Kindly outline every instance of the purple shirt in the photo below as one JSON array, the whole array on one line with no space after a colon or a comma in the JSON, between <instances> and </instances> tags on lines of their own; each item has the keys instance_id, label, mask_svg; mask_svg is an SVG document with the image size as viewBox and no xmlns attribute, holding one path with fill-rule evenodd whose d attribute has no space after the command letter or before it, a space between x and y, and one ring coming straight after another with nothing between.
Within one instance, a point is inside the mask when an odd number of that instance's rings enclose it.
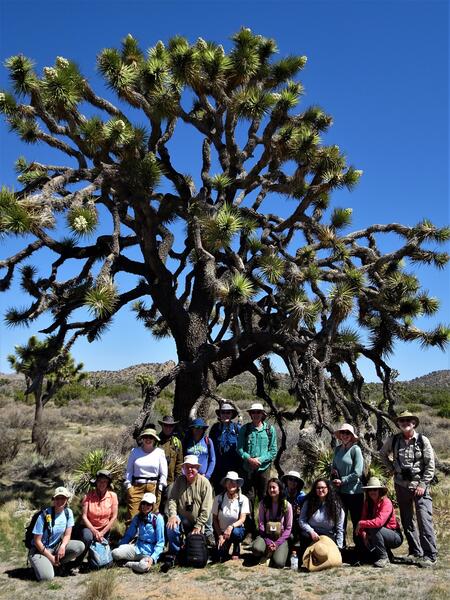
<instances>
[{"instance_id":1,"label":"purple shirt","mask_svg":"<svg viewBox=\"0 0 450 600\"><path fill-rule=\"evenodd\" d=\"M264 502L260 502L259 509L259 532L264 539L267 546L272 543L275 543L277 547L281 546L290 536L292 527L293 517L292 505L288 502L286 502L287 505L285 513L282 513L281 517L281 535L275 542L269 538L265 537L266 533L265 530L267 521L279 521L280 519L277 515L278 507L277 503L273 503L270 509L268 509L264 506Z\"/></svg>"}]
</instances>

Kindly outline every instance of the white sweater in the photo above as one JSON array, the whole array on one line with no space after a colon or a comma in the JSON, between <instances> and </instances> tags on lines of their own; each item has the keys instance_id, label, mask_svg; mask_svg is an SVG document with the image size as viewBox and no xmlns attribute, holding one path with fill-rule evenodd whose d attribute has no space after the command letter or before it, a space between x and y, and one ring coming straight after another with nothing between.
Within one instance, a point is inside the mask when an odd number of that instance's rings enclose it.
<instances>
[{"instance_id":1,"label":"white sweater","mask_svg":"<svg viewBox=\"0 0 450 600\"><path fill-rule=\"evenodd\" d=\"M124 486L128 489L132 485L133 479L148 478L152 478L159 479L159 490L167 485L167 478L168 468L165 453L161 448L155 448L150 452L146 452L140 447L136 447L131 450L126 469Z\"/></svg>"}]
</instances>

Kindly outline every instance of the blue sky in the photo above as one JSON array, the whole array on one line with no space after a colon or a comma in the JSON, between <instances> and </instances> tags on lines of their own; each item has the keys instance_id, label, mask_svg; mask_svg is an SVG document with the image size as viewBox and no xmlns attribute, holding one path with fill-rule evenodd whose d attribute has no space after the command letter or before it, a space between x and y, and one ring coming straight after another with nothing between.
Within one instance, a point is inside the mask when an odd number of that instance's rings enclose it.
<instances>
[{"instance_id":1,"label":"blue sky","mask_svg":"<svg viewBox=\"0 0 450 600\"><path fill-rule=\"evenodd\" d=\"M374 223L401 222L412 225L426 216L439 226L450 223L448 167L449 163L448 32L448 2L407 0L375 1L289 2L281 1L135 2L116 1L16 2L0 0L0 56L2 61L10 55L22 53L34 59L38 70L53 63L57 55L75 60L100 94L108 94L95 72L95 57L102 48L119 45L122 38L131 32L146 49L160 39L166 41L175 34L181 34L193 41L200 36L229 46L229 37L242 26L277 40L280 55L299 54L309 57L301 78L306 91L302 107L319 103L334 119L334 125L324 141L338 144L347 155L349 162L365 172L355 192L337 192L333 205L353 207L353 228L358 228ZM123 311L99 343L77 342L72 353L90 369L117 369L137 363L175 359L174 345L171 341L157 342L139 325L128 311ZM450 356L434 349L423 351L419 345L398 344L391 362L400 372L401 379L409 379L433 370L450 368ZM24 146L11 135L2 122L0 126L0 184L14 185L13 162L20 154L40 160L56 156L37 146ZM450 322L450 286L449 269L439 272L431 268L420 267L417 271L425 289L441 299L441 311L436 319L419 320L419 326L432 327L436 322ZM24 343L36 329L7 329L0 320L0 371L8 371L6 357L17 343ZM5 294L0 294L0 313L13 304L25 304L16 285ZM7 255L21 243L2 240L0 244L0 258ZM184 173L197 166L181 146L186 162ZM360 366L368 380L375 379L372 370L364 363ZM8 88L7 73L1 68L0 88ZM47 323L43 318L36 330Z\"/></svg>"}]
</instances>

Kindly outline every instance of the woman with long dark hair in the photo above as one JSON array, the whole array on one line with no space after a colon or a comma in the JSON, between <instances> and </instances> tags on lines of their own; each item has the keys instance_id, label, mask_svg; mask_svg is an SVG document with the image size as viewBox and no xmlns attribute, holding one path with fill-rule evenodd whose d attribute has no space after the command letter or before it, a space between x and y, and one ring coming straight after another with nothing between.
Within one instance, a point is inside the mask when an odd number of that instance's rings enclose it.
<instances>
[{"instance_id":1,"label":"woman with long dark hair","mask_svg":"<svg viewBox=\"0 0 450 600\"><path fill-rule=\"evenodd\" d=\"M276 568L282 568L285 566L289 550L288 543L288 539L291 533L293 515L292 506L288 501L283 483L278 478L272 478L268 481L266 493L259 506L259 535L252 544L252 551L254 555L265 560L270 560L270 564Z\"/></svg>"},{"instance_id":2,"label":"woman with long dark hair","mask_svg":"<svg viewBox=\"0 0 450 600\"><path fill-rule=\"evenodd\" d=\"M299 522L301 538L301 548L304 549L311 544L319 540L319 536L325 535L331 538L341 550L343 545L344 533L343 529L345 516L339 497L329 481L322 479L317 479L314 483L304 502L300 513Z\"/></svg>"}]
</instances>

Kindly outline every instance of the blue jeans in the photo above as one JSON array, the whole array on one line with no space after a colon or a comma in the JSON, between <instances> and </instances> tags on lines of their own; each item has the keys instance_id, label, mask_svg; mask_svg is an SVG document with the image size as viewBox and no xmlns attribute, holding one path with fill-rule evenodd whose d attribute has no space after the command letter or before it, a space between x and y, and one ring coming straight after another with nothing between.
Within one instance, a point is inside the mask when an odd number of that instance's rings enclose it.
<instances>
[{"instance_id":1,"label":"blue jeans","mask_svg":"<svg viewBox=\"0 0 450 600\"><path fill-rule=\"evenodd\" d=\"M167 537L168 543L168 550L169 554L179 554L181 547L181 535L190 533L194 527L193 524L179 516L180 522L172 529L166 528Z\"/></svg>"},{"instance_id":2,"label":"blue jeans","mask_svg":"<svg viewBox=\"0 0 450 600\"><path fill-rule=\"evenodd\" d=\"M231 544L233 544L233 554L238 552L240 542L244 539L246 533L244 526L234 528L230 536L218 550L218 555L219 559L223 559L228 558Z\"/></svg>"}]
</instances>

